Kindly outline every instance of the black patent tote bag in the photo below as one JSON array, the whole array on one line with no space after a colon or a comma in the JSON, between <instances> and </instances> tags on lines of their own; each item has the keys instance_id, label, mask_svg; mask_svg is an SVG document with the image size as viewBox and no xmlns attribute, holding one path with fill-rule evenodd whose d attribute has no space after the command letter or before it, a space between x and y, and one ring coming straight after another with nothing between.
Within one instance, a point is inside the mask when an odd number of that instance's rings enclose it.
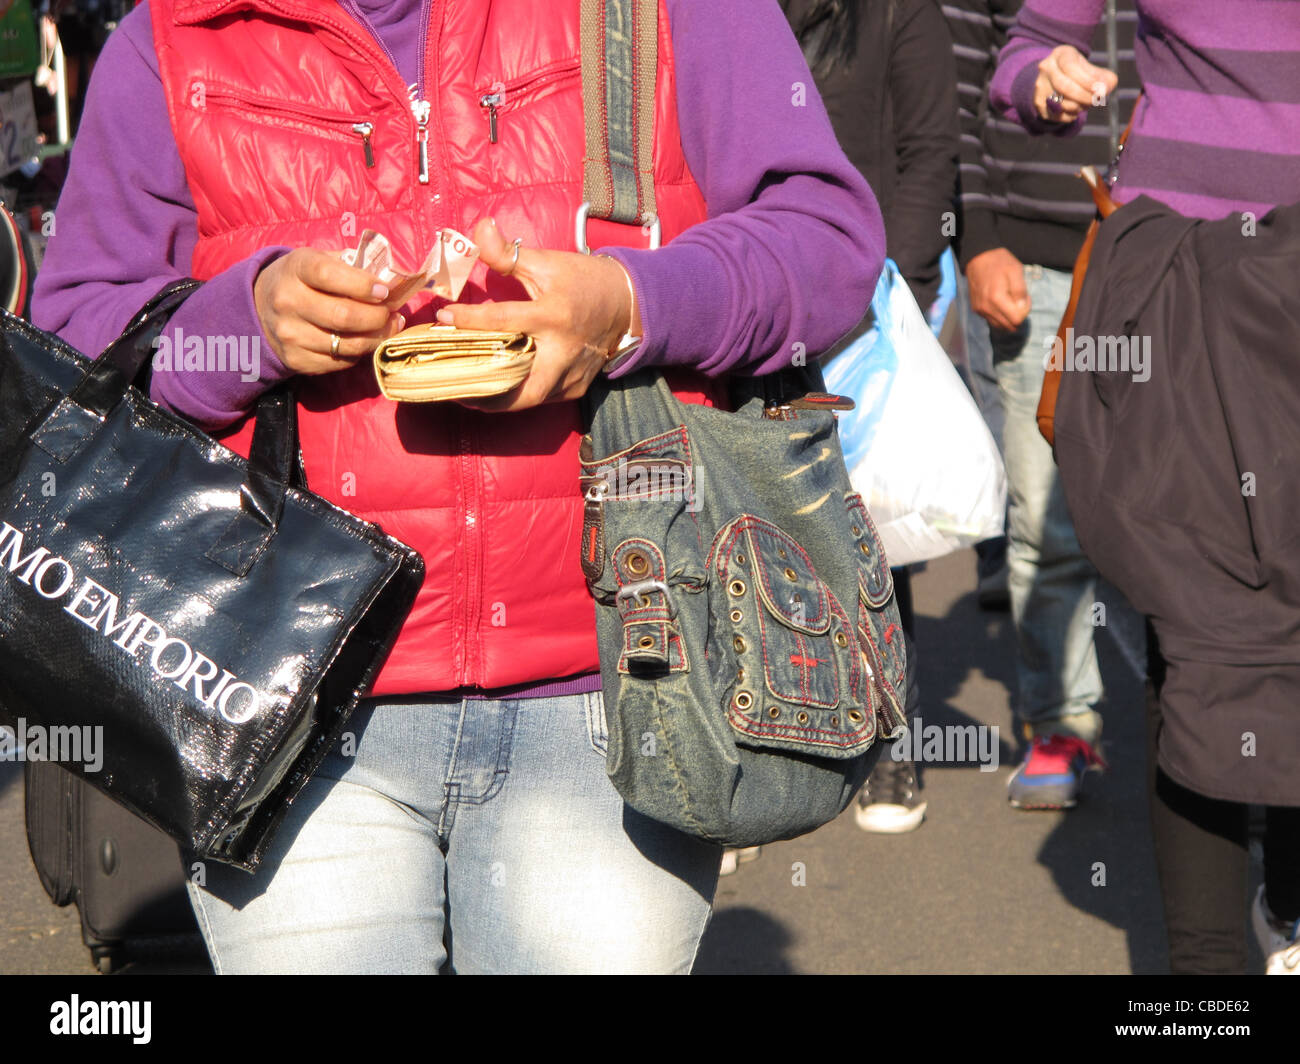
<instances>
[{"instance_id":1,"label":"black patent tote bag","mask_svg":"<svg viewBox=\"0 0 1300 1064\"><path fill-rule=\"evenodd\" d=\"M98 359L89 359L60 340L7 313L0 320L0 710L15 725L27 759L55 760L172 837L191 854L254 870L293 799L336 741L395 640L424 576L419 553L305 489L297 441L296 402L285 386L260 398L249 461L152 402L133 384L146 369L165 321L199 283L189 279L169 285L144 308Z\"/></svg>"}]
</instances>

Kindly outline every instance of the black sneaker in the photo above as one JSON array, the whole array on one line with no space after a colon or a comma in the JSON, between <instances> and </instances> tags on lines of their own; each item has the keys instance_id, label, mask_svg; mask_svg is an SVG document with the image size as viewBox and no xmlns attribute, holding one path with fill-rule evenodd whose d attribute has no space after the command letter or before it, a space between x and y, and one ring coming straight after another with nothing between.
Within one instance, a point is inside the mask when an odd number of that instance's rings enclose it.
<instances>
[{"instance_id":1,"label":"black sneaker","mask_svg":"<svg viewBox=\"0 0 1300 1064\"><path fill-rule=\"evenodd\" d=\"M886 751L858 795L855 821L862 830L874 833L897 834L913 831L922 823L928 803L919 796L921 788L914 764L910 761L895 761Z\"/></svg>"}]
</instances>

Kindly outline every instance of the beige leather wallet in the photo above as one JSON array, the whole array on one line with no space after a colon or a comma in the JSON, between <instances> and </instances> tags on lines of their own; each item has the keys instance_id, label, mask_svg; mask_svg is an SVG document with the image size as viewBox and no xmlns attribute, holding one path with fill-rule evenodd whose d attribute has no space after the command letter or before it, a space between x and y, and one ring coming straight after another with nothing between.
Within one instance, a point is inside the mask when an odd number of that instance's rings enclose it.
<instances>
[{"instance_id":1,"label":"beige leather wallet","mask_svg":"<svg viewBox=\"0 0 1300 1064\"><path fill-rule=\"evenodd\" d=\"M524 334L472 331L444 325L418 325L401 331L381 343L374 353L375 371L382 394L393 400L407 402L447 401L496 395L512 390L527 377L534 360L535 344L532 338Z\"/></svg>"}]
</instances>

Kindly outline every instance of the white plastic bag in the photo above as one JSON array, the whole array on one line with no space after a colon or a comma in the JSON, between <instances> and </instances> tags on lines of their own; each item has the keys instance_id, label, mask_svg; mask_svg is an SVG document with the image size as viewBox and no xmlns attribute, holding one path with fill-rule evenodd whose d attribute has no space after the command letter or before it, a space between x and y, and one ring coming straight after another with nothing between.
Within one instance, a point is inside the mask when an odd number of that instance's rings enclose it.
<instances>
[{"instance_id":1,"label":"white plastic bag","mask_svg":"<svg viewBox=\"0 0 1300 1064\"><path fill-rule=\"evenodd\" d=\"M840 415L841 439L852 482L865 499L882 538L891 567L936 558L1003 533L1006 492L1005 471L997 447L974 402L892 261L886 261L873 301L877 324L822 368L829 391L850 396L859 404L855 411Z\"/></svg>"}]
</instances>

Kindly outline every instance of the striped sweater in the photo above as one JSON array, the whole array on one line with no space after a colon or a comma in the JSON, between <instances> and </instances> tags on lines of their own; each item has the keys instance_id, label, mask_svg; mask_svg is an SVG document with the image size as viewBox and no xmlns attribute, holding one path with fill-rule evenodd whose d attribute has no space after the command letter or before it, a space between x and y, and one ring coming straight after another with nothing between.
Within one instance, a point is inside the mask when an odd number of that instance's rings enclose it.
<instances>
[{"instance_id":1,"label":"striped sweater","mask_svg":"<svg viewBox=\"0 0 1300 1064\"><path fill-rule=\"evenodd\" d=\"M1021 124L993 111L989 105L989 87L999 54L1024 0L944 0L942 6L954 43L961 126L961 222L956 246L963 266L980 253L1006 247L1022 261L1060 270L1070 270L1096 208L1084 184L1075 175L1083 165L1107 166L1139 90L1132 49L1137 19L1131 0L1118 0L1113 28L1114 52L1111 56L1109 25L1103 17L1092 36L1092 61L1118 70L1121 90L1114 95L1117 108L1095 109L1077 138L1032 137Z\"/></svg>"},{"instance_id":2,"label":"striped sweater","mask_svg":"<svg viewBox=\"0 0 1300 1064\"><path fill-rule=\"evenodd\" d=\"M1134 53L1145 94L1113 191L1118 203L1146 194L1187 216L1214 219L1243 212L1261 215L1275 206L1300 201L1300 3L1295 0L1137 0L1139 24ZM992 105L1004 118L1016 120L1030 130L1070 137L1079 123L1061 128L1038 118L1032 106L1037 64L1059 43L1085 48L1103 11L1105 0L1027 0L1000 56L991 88Z\"/></svg>"}]
</instances>

